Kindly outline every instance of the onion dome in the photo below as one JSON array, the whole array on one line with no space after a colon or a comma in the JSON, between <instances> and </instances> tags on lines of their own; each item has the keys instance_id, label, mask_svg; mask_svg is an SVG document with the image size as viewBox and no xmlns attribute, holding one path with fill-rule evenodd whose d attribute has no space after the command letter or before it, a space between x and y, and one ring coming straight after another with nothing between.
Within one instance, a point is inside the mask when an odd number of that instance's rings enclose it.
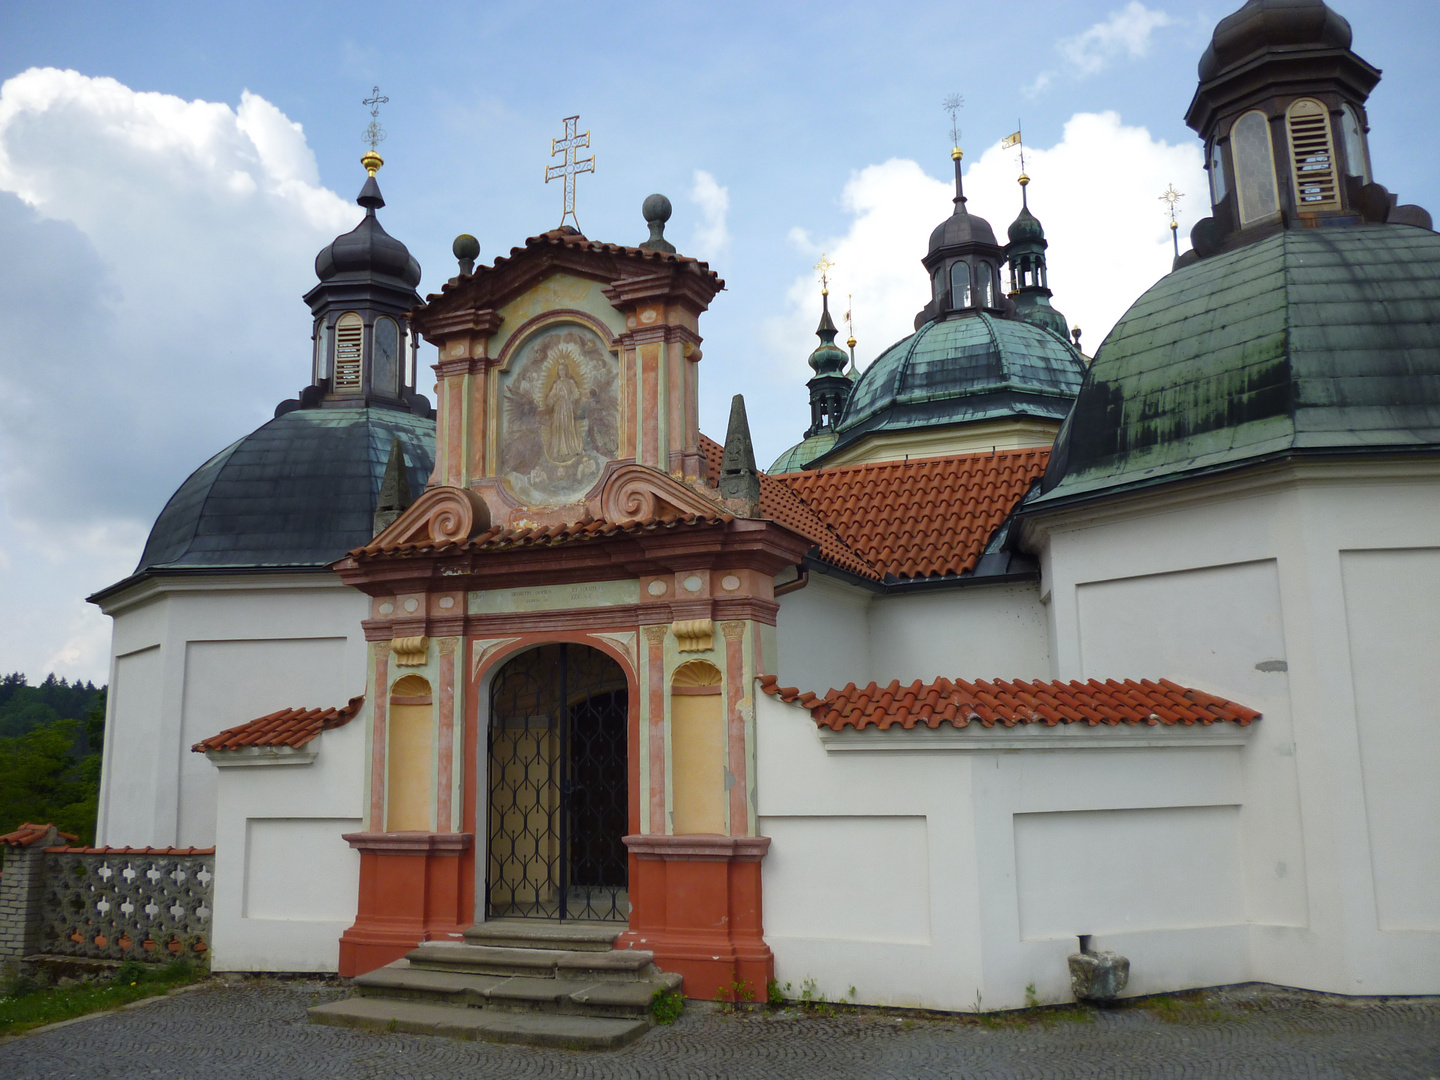
<instances>
[{"instance_id":1,"label":"onion dome","mask_svg":"<svg viewBox=\"0 0 1440 1080\"><path fill-rule=\"evenodd\" d=\"M1010 244L1032 243L1046 240L1044 230L1041 224L1028 209L1028 205L1022 205L1021 211L1009 227L1007 234Z\"/></svg>"},{"instance_id":2,"label":"onion dome","mask_svg":"<svg viewBox=\"0 0 1440 1080\"><path fill-rule=\"evenodd\" d=\"M1304 455L1411 453L1440 451L1440 235L1422 228L1362 223L1345 228L1283 230L1264 239L1184 266L1162 279L1131 306L1099 348L1071 415L1057 440L1044 481L1042 505L1229 470L1255 463Z\"/></svg>"},{"instance_id":3,"label":"onion dome","mask_svg":"<svg viewBox=\"0 0 1440 1080\"><path fill-rule=\"evenodd\" d=\"M962 198L956 202L955 212L933 230L929 239L928 252L932 255L951 248L975 244L990 246L998 246L992 227L985 219L967 212Z\"/></svg>"},{"instance_id":4,"label":"onion dome","mask_svg":"<svg viewBox=\"0 0 1440 1080\"><path fill-rule=\"evenodd\" d=\"M1022 208L1008 231L1009 243L1004 252L1010 267L1011 291L1016 317L1050 330L1064 340L1069 340L1068 320L1051 303L1046 254L1048 244L1041 224L1028 209L1028 185L1031 179L1023 173L1019 178L1022 194Z\"/></svg>"},{"instance_id":5,"label":"onion dome","mask_svg":"<svg viewBox=\"0 0 1440 1080\"><path fill-rule=\"evenodd\" d=\"M413 290L421 280L421 267L402 242L389 235L379 223L376 211L385 205L375 175L370 175L355 202L366 209L366 215L355 229L338 237L318 253L315 262L315 273L322 283L352 279L389 279L402 288Z\"/></svg>"},{"instance_id":6,"label":"onion dome","mask_svg":"<svg viewBox=\"0 0 1440 1080\"><path fill-rule=\"evenodd\" d=\"M1086 363L1075 348L1060 336L1030 322L976 311L968 317L933 321L885 351L859 376L837 429L837 450L862 437L882 432L934 427L974 421L1028 417L1060 422L1067 414L1081 385Z\"/></svg>"},{"instance_id":7,"label":"onion dome","mask_svg":"<svg viewBox=\"0 0 1440 1080\"><path fill-rule=\"evenodd\" d=\"M828 290L822 294L822 316L816 331L821 343L809 356L808 363L817 375L834 375L842 373L848 359L847 354L834 342L838 331L833 322L828 309Z\"/></svg>"},{"instance_id":8,"label":"onion dome","mask_svg":"<svg viewBox=\"0 0 1440 1080\"><path fill-rule=\"evenodd\" d=\"M374 515L392 445L398 438L410 491L422 491L433 469L435 421L392 408L345 407L289 410L205 461L175 492L153 525L135 574L268 569L322 569L374 536Z\"/></svg>"},{"instance_id":9,"label":"onion dome","mask_svg":"<svg viewBox=\"0 0 1440 1080\"><path fill-rule=\"evenodd\" d=\"M1320 0L1249 0L1244 7L1220 21L1198 65L1199 79L1207 81L1264 54L1321 50L1349 50L1352 40L1350 23Z\"/></svg>"}]
</instances>

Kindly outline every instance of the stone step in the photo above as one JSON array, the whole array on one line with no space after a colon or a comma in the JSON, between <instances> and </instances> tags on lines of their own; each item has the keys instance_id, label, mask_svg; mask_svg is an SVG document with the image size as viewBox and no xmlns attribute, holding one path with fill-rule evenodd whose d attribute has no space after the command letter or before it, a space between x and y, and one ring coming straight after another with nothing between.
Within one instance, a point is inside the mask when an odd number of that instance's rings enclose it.
<instances>
[{"instance_id":1,"label":"stone step","mask_svg":"<svg viewBox=\"0 0 1440 1080\"><path fill-rule=\"evenodd\" d=\"M606 952L570 952L561 957L556 964L556 975L561 978L591 978L605 980L630 980L647 978L655 974L656 970L653 965L654 953L648 950L632 949L619 949Z\"/></svg>"},{"instance_id":2,"label":"stone step","mask_svg":"<svg viewBox=\"0 0 1440 1080\"><path fill-rule=\"evenodd\" d=\"M463 932L467 943L500 947L557 949L565 951L607 951L626 927L623 923L607 922L551 921L527 919L496 919L473 925Z\"/></svg>"},{"instance_id":3,"label":"stone step","mask_svg":"<svg viewBox=\"0 0 1440 1080\"><path fill-rule=\"evenodd\" d=\"M356 994L367 997L384 997L416 1001L430 1001L475 1007L516 1009L648 1019L651 1014L651 1001L657 989L679 989L681 977L672 973L656 973L645 979L546 978L497 976L417 967L403 959L354 979Z\"/></svg>"},{"instance_id":4,"label":"stone step","mask_svg":"<svg viewBox=\"0 0 1440 1080\"><path fill-rule=\"evenodd\" d=\"M457 1039L515 1043L569 1049L613 1049L627 1044L642 1036L650 1025L649 1019L639 1019L467 1007L391 998L355 997L309 1008L311 1022L367 1030L439 1035Z\"/></svg>"},{"instance_id":5,"label":"stone step","mask_svg":"<svg viewBox=\"0 0 1440 1080\"><path fill-rule=\"evenodd\" d=\"M537 948L514 948L447 942L425 942L406 955L412 966L472 973L510 976L525 975L537 977L553 977L558 961L572 954L567 951Z\"/></svg>"}]
</instances>

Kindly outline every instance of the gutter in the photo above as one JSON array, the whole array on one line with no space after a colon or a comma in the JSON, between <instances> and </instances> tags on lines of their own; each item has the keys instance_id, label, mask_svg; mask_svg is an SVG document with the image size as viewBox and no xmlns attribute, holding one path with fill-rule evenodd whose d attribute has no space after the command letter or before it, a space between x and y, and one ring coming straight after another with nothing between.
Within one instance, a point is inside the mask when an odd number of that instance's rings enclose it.
<instances>
[{"instance_id":1,"label":"gutter","mask_svg":"<svg viewBox=\"0 0 1440 1080\"><path fill-rule=\"evenodd\" d=\"M891 577L881 581L866 578L819 559L812 555L807 555L802 562L802 574L807 581L811 570L879 595L903 595L918 592L946 590L996 584L1004 584L1039 581L1040 575L1038 567L1009 572L1008 566L1016 560L1011 556L1006 558L1007 571L999 572L906 579ZM983 556L977 568L984 564L987 557ZM777 587L776 596L782 595ZM796 586L795 581L786 585Z\"/></svg>"}]
</instances>

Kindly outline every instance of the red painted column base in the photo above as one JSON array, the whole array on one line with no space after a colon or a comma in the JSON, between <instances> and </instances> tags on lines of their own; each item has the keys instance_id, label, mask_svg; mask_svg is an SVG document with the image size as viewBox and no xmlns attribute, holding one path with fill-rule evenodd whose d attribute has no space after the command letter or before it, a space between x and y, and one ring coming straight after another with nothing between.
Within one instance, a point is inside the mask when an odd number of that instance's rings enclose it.
<instances>
[{"instance_id":1,"label":"red painted column base","mask_svg":"<svg viewBox=\"0 0 1440 1080\"><path fill-rule=\"evenodd\" d=\"M766 837L731 837L714 834L670 836L633 835L623 838L630 852L631 928L616 941L617 948L639 948L654 951L657 967L683 976L682 992L690 998L763 1001L774 972L774 958L763 937L760 863L771 841Z\"/></svg>"},{"instance_id":2,"label":"red painted column base","mask_svg":"<svg viewBox=\"0 0 1440 1080\"><path fill-rule=\"evenodd\" d=\"M472 834L436 834L416 832L344 834L344 839L362 853L357 916L354 925L345 931L340 940L339 974L350 978L396 961L425 940L447 939L460 934L472 921L460 908L466 892L461 886L462 854L471 847Z\"/></svg>"}]
</instances>

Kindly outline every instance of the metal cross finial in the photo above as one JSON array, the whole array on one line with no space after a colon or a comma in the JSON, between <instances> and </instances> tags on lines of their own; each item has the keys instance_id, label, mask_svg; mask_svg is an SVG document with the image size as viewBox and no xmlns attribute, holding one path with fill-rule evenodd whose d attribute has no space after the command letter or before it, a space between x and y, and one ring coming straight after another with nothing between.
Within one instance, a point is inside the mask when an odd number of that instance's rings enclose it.
<instances>
[{"instance_id":1,"label":"metal cross finial","mask_svg":"<svg viewBox=\"0 0 1440 1080\"><path fill-rule=\"evenodd\" d=\"M370 109L371 120L363 135L363 139L369 143L372 152L376 151L379 142L383 141L386 135L378 120L380 106L389 102L388 96L381 96L379 87L376 85L372 87L372 96L362 100L362 104Z\"/></svg>"},{"instance_id":2,"label":"metal cross finial","mask_svg":"<svg viewBox=\"0 0 1440 1080\"><path fill-rule=\"evenodd\" d=\"M590 144L590 131L577 135L578 119L578 115L564 118L565 136L558 140L552 139L552 156L563 155L562 163L546 166L545 182L563 178L564 182L563 211L560 226L564 226L567 218L573 221L576 231L580 231L575 211L575 178L580 173L595 171L595 158L593 154L589 158L577 159L575 155L576 148L588 148Z\"/></svg>"},{"instance_id":3,"label":"metal cross finial","mask_svg":"<svg viewBox=\"0 0 1440 1080\"><path fill-rule=\"evenodd\" d=\"M1169 221L1176 257L1179 257L1178 242L1177 205L1179 200L1183 198L1184 194L1176 190L1173 183L1168 185L1166 190L1159 196L1160 200L1166 202L1168 207Z\"/></svg>"},{"instance_id":4,"label":"metal cross finial","mask_svg":"<svg viewBox=\"0 0 1440 1080\"><path fill-rule=\"evenodd\" d=\"M813 268L820 272L822 287L822 295L828 296L828 276L829 272L836 264L828 259L827 254L823 252L820 260Z\"/></svg>"}]
</instances>

